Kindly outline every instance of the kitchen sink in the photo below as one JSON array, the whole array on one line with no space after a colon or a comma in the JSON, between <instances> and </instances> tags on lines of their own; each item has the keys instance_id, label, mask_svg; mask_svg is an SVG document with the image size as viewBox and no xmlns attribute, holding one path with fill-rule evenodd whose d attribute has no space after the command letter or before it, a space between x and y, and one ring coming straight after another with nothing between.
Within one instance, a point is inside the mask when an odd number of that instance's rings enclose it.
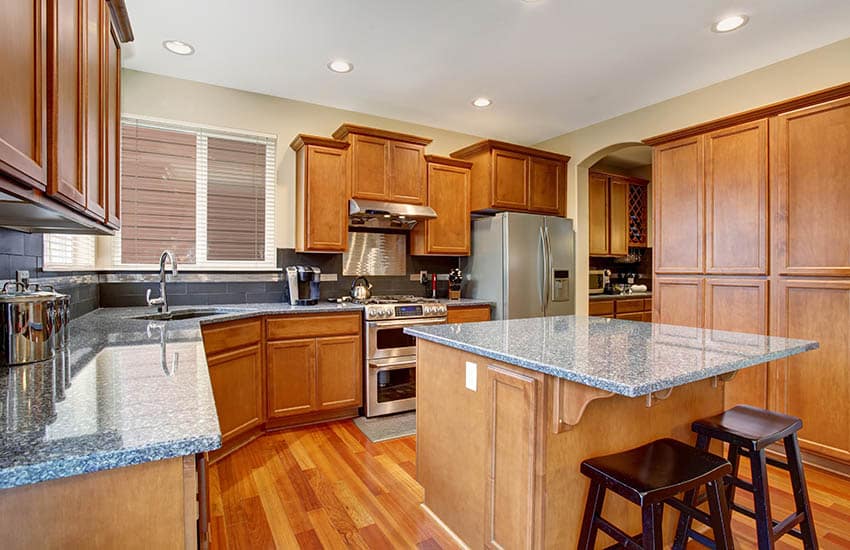
<instances>
[{"instance_id":1,"label":"kitchen sink","mask_svg":"<svg viewBox=\"0 0 850 550\"><path fill-rule=\"evenodd\" d=\"M194 319L230 313L236 313L243 310L233 309L209 308L201 309L197 308L195 309L184 309L174 310L163 313L155 313L131 317L132 319L143 320L166 321L172 321Z\"/></svg>"}]
</instances>

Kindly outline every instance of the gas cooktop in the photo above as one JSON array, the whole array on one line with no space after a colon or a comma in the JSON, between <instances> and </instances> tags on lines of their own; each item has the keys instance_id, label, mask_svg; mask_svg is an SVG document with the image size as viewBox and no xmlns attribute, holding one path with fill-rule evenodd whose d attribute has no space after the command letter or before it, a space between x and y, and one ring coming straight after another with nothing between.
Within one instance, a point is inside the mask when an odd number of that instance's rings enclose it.
<instances>
[{"instance_id":1,"label":"gas cooktop","mask_svg":"<svg viewBox=\"0 0 850 550\"><path fill-rule=\"evenodd\" d=\"M438 299L422 297L411 295L386 295L382 296L373 296L365 300L359 300L353 299L347 296L329 300L333 302L346 303L346 302L361 305L403 304L416 304L439 303Z\"/></svg>"}]
</instances>

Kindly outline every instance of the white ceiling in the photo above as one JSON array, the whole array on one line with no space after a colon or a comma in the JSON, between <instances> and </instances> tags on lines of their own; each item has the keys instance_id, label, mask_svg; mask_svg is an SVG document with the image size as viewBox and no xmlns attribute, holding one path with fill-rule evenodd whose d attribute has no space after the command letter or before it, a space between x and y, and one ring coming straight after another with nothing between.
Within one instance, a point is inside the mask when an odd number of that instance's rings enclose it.
<instances>
[{"instance_id":1,"label":"white ceiling","mask_svg":"<svg viewBox=\"0 0 850 550\"><path fill-rule=\"evenodd\" d=\"M489 137L530 144L709 85L850 36L850 0L542 0L532 3L518 0L126 0L137 41L125 46L125 67L363 112ZM722 16L742 12L750 15L749 24L738 31L722 35L710 32L710 24ZM170 38L194 44L197 53L186 58L169 53L160 44ZM342 76L326 70L329 59L346 58L355 64L354 72ZM476 110L469 102L476 96L492 97L493 106Z\"/></svg>"}]
</instances>

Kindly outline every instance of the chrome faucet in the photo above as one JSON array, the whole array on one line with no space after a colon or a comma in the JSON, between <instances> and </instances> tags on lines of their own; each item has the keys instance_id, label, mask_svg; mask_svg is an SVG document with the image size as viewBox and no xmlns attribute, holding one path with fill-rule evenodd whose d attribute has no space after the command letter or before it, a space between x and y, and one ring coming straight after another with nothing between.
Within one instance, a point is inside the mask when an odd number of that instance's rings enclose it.
<instances>
[{"instance_id":1,"label":"chrome faucet","mask_svg":"<svg viewBox=\"0 0 850 550\"><path fill-rule=\"evenodd\" d=\"M168 308L166 290L166 277L165 266L166 260L170 261L172 276L176 277L178 273L178 267L173 252L166 250L161 253L159 264L160 270L160 296L156 298L151 298L151 289L147 290L146 296L147 306L157 306L158 313L168 313Z\"/></svg>"}]
</instances>

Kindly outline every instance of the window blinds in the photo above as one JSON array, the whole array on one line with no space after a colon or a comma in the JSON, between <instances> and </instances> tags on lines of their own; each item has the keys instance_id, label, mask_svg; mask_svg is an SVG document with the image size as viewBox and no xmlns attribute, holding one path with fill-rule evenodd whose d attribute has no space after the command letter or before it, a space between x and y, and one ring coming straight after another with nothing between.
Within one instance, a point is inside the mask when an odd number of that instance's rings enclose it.
<instances>
[{"instance_id":1,"label":"window blinds","mask_svg":"<svg viewBox=\"0 0 850 550\"><path fill-rule=\"evenodd\" d=\"M95 266L95 237L91 235L51 234L45 234L43 239L44 253L44 271L57 270L92 270Z\"/></svg>"},{"instance_id":2,"label":"window blinds","mask_svg":"<svg viewBox=\"0 0 850 550\"><path fill-rule=\"evenodd\" d=\"M116 246L116 265L156 264L162 249L172 249L180 264L214 268L268 268L275 267L274 223L275 137L194 127L189 125L125 117L122 121L122 207L123 215L120 246Z\"/></svg>"}]
</instances>

